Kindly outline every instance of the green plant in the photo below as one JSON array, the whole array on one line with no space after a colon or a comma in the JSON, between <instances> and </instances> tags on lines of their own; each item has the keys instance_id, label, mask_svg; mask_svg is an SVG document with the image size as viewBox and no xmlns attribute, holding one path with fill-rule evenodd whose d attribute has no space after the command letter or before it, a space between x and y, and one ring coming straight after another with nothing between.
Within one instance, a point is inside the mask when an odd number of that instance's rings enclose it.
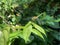
<instances>
[{"instance_id":1,"label":"green plant","mask_svg":"<svg viewBox=\"0 0 60 45\"><path fill-rule=\"evenodd\" d=\"M59 12L60 6L59 7L60 3L59 0L58 1L56 0L0 0L0 45L59 45L55 42L60 41L60 35L59 37L60 33L59 31L60 29L60 12L59 14L60 10Z\"/></svg>"}]
</instances>

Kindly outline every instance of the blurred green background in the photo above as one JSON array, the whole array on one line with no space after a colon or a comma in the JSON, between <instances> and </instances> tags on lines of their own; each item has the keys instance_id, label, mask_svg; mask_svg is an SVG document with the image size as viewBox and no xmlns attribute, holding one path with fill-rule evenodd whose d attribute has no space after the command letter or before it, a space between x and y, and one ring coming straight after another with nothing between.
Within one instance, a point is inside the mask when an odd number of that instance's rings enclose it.
<instances>
[{"instance_id":1,"label":"blurred green background","mask_svg":"<svg viewBox=\"0 0 60 45\"><path fill-rule=\"evenodd\" d=\"M59 43L60 39L60 0L0 0L0 45L60 45Z\"/></svg>"}]
</instances>

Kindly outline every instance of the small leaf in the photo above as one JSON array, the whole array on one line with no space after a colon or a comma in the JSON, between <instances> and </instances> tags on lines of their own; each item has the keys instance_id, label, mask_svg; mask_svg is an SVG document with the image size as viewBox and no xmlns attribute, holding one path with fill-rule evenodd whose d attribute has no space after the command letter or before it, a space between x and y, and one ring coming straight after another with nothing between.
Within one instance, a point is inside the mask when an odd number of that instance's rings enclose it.
<instances>
[{"instance_id":1,"label":"small leaf","mask_svg":"<svg viewBox=\"0 0 60 45\"><path fill-rule=\"evenodd\" d=\"M26 43L27 43L28 40L29 42L29 38L31 34L32 26L31 24L30 26L30 22L24 27L23 32L23 37Z\"/></svg>"},{"instance_id":2,"label":"small leaf","mask_svg":"<svg viewBox=\"0 0 60 45\"><path fill-rule=\"evenodd\" d=\"M44 42L45 40L43 36L38 30L34 29L33 28L32 33L33 33L40 37Z\"/></svg>"},{"instance_id":3,"label":"small leaf","mask_svg":"<svg viewBox=\"0 0 60 45\"><path fill-rule=\"evenodd\" d=\"M41 27L34 23L31 24L36 28L36 29L42 33L47 37L45 30Z\"/></svg>"}]
</instances>

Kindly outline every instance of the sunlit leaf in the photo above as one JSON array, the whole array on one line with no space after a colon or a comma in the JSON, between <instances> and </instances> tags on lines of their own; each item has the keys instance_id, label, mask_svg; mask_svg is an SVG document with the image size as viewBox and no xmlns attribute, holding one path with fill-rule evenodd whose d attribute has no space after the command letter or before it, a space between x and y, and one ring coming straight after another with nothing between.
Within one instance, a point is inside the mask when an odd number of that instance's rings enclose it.
<instances>
[{"instance_id":1,"label":"sunlit leaf","mask_svg":"<svg viewBox=\"0 0 60 45\"><path fill-rule=\"evenodd\" d=\"M18 31L11 33L9 37L12 38L16 37L21 33Z\"/></svg>"},{"instance_id":2,"label":"sunlit leaf","mask_svg":"<svg viewBox=\"0 0 60 45\"><path fill-rule=\"evenodd\" d=\"M29 41L29 38L31 34L32 26L30 21L27 25L26 23L26 25L23 29L23 38L27 44L27 41Z\"/></svg>"},{"instance_id":3,"label":"sunlit leaf","mask_svg":"<svg viewBox=\"0 0 60 45\"><path fill-rule=\"evenodd\" d=\"M33 25L28 25L28 27L25 27L23 31L23 37L26 43L27 43L28 40L29 42L29 38L31 34L32 26Z\"/></svg>"},{"instance_id":4,"label":"sunlit leaf","mask_svg":"<svg viewBox=\"0 0 60 45\"><path fill-rule=\"evenodd\" d=\"M43 36L42 33L41 34L38 30L34 29L33 28L32 33L33 33L40 37L44 42L45 40Z\"/></svg>"},{"instance_id":5,"label":"sunlit leaf","mask_svg":"<svg viewBox=\"0 0 60 45\"><path fill-rule=\"evenodd\" d=\"M35 27L35 28L46 36L47 36L45 30L41 27L34 23L31 24Z\"/></svg>"}]
</instances>

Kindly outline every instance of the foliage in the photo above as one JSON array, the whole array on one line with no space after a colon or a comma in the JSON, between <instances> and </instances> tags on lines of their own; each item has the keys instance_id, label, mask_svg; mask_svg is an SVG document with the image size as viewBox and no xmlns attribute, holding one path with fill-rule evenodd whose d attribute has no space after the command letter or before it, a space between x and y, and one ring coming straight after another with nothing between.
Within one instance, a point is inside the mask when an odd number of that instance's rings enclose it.
<instances>
[{"instance_id":1,"label":"foliage","mask_svg":"<svg viewBox=\"0 0 60 45\"><path fill-rule=\"evenodd\" d=\"M60 31L59 33L60 27L60 1L58 0L0 0L0 45L60 45L58 43L60 40Z\"/></svg>"}]
</instances>

